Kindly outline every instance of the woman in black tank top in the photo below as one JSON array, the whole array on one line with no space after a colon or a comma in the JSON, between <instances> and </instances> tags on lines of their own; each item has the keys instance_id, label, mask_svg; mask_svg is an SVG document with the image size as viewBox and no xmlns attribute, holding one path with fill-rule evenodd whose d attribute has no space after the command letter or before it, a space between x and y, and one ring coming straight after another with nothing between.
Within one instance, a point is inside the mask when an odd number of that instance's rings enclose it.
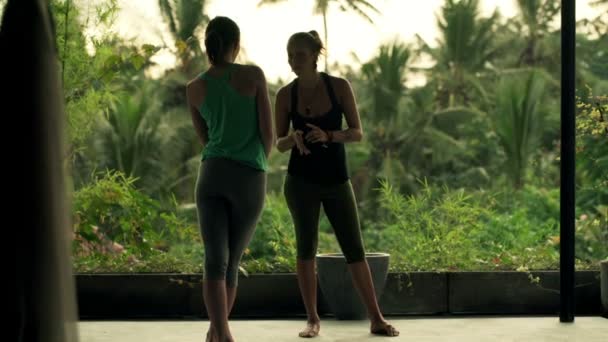
<instances>
[{"instance_id":1,"label":"woman in black tank top","mask_svg":"<svg viewBox=\"0 0 608 342\"><path fill-rule=\"evenodd\" d=\"M370 272L365 256L355 199L348 173L344 143L361 141L362 137L361 124L352 89L347 81L316 70L318 57L323 47L317 33L313 31L296 33L289 40L287 47L290 65L298 78L278 91L276 102L276 126L278 138L277 147L280 152L291 150L287 176L285 182L284 193L295 227L297 247L297 269L298 281L308 317L307 327L298 334L302 337L313 337L319 335L320 321L316 305L317 301L315 267L319 214L322 205L335 233L357 288L367 309L371 324L371 333L380 335L396 336L400 333L384 319L377 302ZM343 116L348 127L343 130Z\"/></svg>"},{"instance_id":2,"label":"woman in black tank top","mask_svg":"<svg viewBox=\"0 0 608 342\"><path fill-rule=\"evenodd\" d=\"M329 111L313 116L298 111L298 78L292 82L290 96L291 105L289 117L294 130L302 132L304 137L309 137L303 141L311 153L306 155L300 154L297 149L292 149L288 169L289 174L296 177L306 179L314 183L327 185L344 183L349 179L348 174L344 144L337 142L332 143L326 141L312 142L309 134L314 135L312 126L317 126L326 136L329 132L342 131L343 111L337 100L331 84L330 76L325 73L319 73L321 80L318 81L328 94L331 104Z\"/></svg>"}]
</instances>

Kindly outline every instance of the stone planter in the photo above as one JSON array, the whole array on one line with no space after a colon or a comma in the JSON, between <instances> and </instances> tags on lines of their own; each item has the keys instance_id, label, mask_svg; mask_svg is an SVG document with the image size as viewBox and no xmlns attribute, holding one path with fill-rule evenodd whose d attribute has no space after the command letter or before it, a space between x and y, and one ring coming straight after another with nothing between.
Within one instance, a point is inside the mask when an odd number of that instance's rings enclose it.
<instances>
[{"instance_id":1,"label":"stone planter","mask_svg":"<svg viewBox=\"0 0 608 342\"><path fill-rule=\"evenodd\" d=\"M537 315L554 314L560 312L560 271L534 271L529 273L513 271L500 271L498 272L453 272L448 274L449 291L448 297L450 313L454 314ZM599 301L600 297L600 279L597 271L577 271L575 275L575 311L577 315L587 315L600 313ZM538 284L532 282L529 278L531 276L540 280Z\"/></svg>"},{"instance_id":2,"label":"stone planter","mask_svg":"<svg viewBox=\"0 0 608 342\"><path fill-rule=\"evenodd\" d=\"M321 291L330 311L338 319L367 319L367 312L354 285L344 257L341 253L330 253L316 255L318 280ZM379 301L385 286L388 273L389 259L389 254L383 253L366 253L366 258L370 268L376 295Z\"/></svg>"},{"instance_id":3,"label":"stone planter","mask_svg":"<svg viewBox=\"0 0 608 342\"><path fill-rule=\"evenodd\" d=\"M427 272L389 273L379 301L382 314L389 315L556 315L559 311L559 271L544 271L532 272L533 276L541 278L540 286L531 283L526 272ZM76 274L79 318L83 320L96 319L156 319L207 318L202 297L202 274L123 273L119 274ZM236 304L231 314L231 318L253 319L258 318L301 318L306 316L295 273L269 274L252 274L240 277ZM576 272L575 290L577 315L602 315L600 270ZM318 311L320 316L334 315L320 287L318 293ZM348 285L353 286L348 273Z\"/></svg>"}]
</instances>

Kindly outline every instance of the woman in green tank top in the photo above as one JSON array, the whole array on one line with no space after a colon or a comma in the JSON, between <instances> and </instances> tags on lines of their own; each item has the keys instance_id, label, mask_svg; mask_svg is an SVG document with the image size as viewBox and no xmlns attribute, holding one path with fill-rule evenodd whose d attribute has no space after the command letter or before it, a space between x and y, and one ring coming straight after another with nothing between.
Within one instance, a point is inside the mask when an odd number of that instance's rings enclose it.
<instances>
[{"instance_id":1,"label":"woman in green tank top","mask_svg":"<svg viewBox=\"0 0 608 342\"><path fill-rule=\"evenodd\" d=\"M207 341L234 341L229 328L228 317L235 301L239 261L253 234L262 209L265 196L267 160L274 142L269 98L264 74L259 67L233 63L239 51L240 32L238 26L230 18L216 16L207 26L205 36L206 51L212 67L187 84L188 103L194 127L202 145L202 162L196 184L196 199L200 228L205 250L205 260L203 290L205 304L210 322Z\"/></svg>"}]
</instances>

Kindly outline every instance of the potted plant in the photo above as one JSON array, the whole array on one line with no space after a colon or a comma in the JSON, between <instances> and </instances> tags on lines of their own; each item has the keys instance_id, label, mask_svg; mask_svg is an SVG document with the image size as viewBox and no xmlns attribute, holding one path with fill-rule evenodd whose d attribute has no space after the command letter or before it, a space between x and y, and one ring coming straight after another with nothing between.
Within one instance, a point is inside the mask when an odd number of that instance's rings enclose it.
<instances>
[{"instance_id":1,"label":"potted plant","mask_svg":"<svg viewBox=\"0 0 608 342\"><path fill-rule=\"evenodd\" d=\"M337 319L365 319L367 316L367 311L353 283L344 255L340 253L317 254L317 271L320 288L331 312L334 314ZM366 259L369 265L376 295L379 301L385 286L388 273L389 259L390 254L384 253L366 253Z\"/></svg>"}]
</instances>

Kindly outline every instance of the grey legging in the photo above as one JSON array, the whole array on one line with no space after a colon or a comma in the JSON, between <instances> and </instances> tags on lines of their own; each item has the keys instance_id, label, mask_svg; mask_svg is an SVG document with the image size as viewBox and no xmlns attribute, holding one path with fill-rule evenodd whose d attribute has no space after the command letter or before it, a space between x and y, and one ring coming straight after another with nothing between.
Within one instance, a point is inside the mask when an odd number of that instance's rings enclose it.
<instances>
[{"instance_id":1,"label":"grey legging","mask_svg":"<svg viewBox=\"0 0 608 342\"><path fill-rule=\"evenodd\" d=\"M366 258L360 228L357 208L351 182L347 181L341 184L329 185L322 185L309 182L287 174L284 187L284 194L294 222L297 247L297 255L300 260L309 260L314 258L317 250L318 238L318 226L321 203L332 226L347 263L361 262Z\"/></svg>"},{"instance_id":2,"label":"grey legging","mask_svg":"<svg viewBox=\"0 0 608 342\"><path fill-rule=\"evenodd\" d=\"M238 267L243 253L252 237L264 203L266 184L266 173L232 160L221 158L209 158L202 163L196 185L196 200L198 211L199 224L205 248L205 279L214 280L226 280L227 287L236 287L238 282Z\"/></svg>"}]
</instances>

